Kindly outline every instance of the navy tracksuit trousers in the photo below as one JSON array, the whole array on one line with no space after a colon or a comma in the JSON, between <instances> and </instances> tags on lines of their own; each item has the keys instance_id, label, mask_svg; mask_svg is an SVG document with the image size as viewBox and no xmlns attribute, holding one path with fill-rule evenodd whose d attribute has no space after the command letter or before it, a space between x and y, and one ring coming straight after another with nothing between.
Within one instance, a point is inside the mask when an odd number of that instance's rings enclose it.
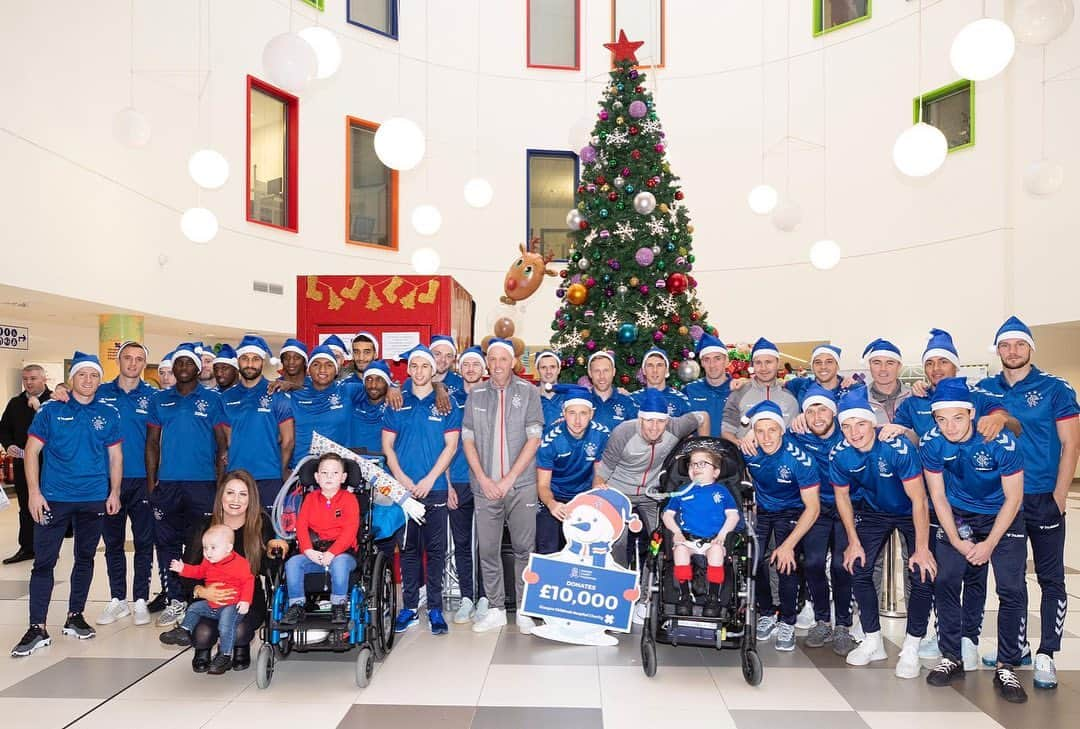
<instances>
[{"instance_id":1,"label":"navy tracksuit trousers","mask_svg":"<svg viewBox=\"0 0 1080 729\"><path fill-rule=\"evenodd\" d=\"M852 575L843 568L843 554L848 545L847 534L834 505L822 502L820 515L801 542L804 557L803 572L814 607L815 620L829 622L831 618L830 609L830 587L825 570L828 554L832 555L830 574L833 597L835 603L836 625L850 627L852 623L851 605L852 593Z\"/></svg>"},{"instance_id":2,"label":"navy tracksuit trousers","mask_svg":"<svg viewBox=\"0 0 1080 729\"><path fill-rule=\"evenodd\" d=\"M879 600L873 579L875 565L879 555L894 530L898 530L906 543L910 554L916 551L915 530L912 516L857 509L855 513L856 531L866 556L866 560L855 565L852 581L854 597L859 607L861 624L866 633L880 631ZM910 588L910 594L908 598L907 634L919 637L926 635L930 611L933 605L934 583L932 579L923 579L923 574L907 571Z\"/></svg>"},{"instance_id":3,"label":"navy tracksuit trousers","mask_svg":"<svg viewBox=\"0 0 1080 729\"><path fill-rule=\"evenodd\" d=\"M164 591L169 600L182 600L181 582L177 574L170 571L168 567L172 560L181 558L182 549L190 530L205 517L212 514L216 486L215 482L161 481L151 493L150 502L154 517L154 540L157 552L159 574Z\"/></svg>"},{"instance_id":4,"label":"navy tracksuit trousers","mask_svg":"<svg viewBox=\"0 0 1080 729\"><path fill-rule=\"evenodd\" d=\"M145 478L125 478L121 480L120 509L117 514L105 516L102 534L105 548L105 557L111 597L123 601L127 599L127 565L125 551L126 525L130 518L134 549L132 599L149 600L149 594L152 571L154 544L154 519L147 492Z\"/></svg>"},{"instance_id":5,"label":"navy tracksuit trousers","mask_svg":"<svg viewBox=\"0 0 1080 729\"><path fill-rule=\"evenodd\" d=\"M84 610L94 571L94 559L101 537L105 514L105 501L75 502L50 501L44 524L35 523L33 544L35 555L29 587L29 623L39 625L45 624L54 585L54 570L66 534L69 528L73 531L74 561L70 577L69 612L80 613Z\"/></svg>"},{"instance_id":6,"label":"navy tracksuit trousers","mask_svg":"<svg viewBox=\"0 0 1080 729\"><path fill-rule=\"evenodd\" d=\"M1067 606L1067 594L1065 588L1064 551L1066 533L1065 518L1053 497L1052 492L1040 494L1025 494L1022 512L1028 540L1031 544L1035 571L1042 594L1040 609L1041 625L1041 635L1038 651L1051 654L1060 649Z\"/></svg>"},{"instance_id":7,"label":"navy tracksuit trousers","mask_svg":"<svg viewBox=\"0 0 1080 729\"><path fill-rule=\"evenodd\" d=\"M770 567L767 553L771 536L775 541L775 545L780 545L792 532L803 510L795 509L770 512L759 509L756 516L756 535L758 550L760 557L756 578L756 606L760 617L778 613L781 621L791 625L795 625L799 578L798 572L794 570L787 574L778 574L780 604L778 608L773 602L770 581Z\"/></svg>"},{"instance_id":8,"label":"navy tracksuit trousers","mask_svg":"<svg viewBox=\"0 0 1080 729\"><path fill-rule=\"evenodd\" d=\"M448 515L453 545L455 570L457 575L461 598L471 598L474 602L484 595L482 583L479 579L476 571L474 521L475 502L470 484L467 482L450 485L456 491L458 507L449 511Z\"/></svg>"},{"instance_id":9,"label":"navy tracksuit trousers","mask_svg":"<svg viewBox=\"0 0 1080 729\"><path fill-rule=\"evenodd\" d=\"M411 519L406 522L401 562L403 589L403 606L408 609L418 609L419 589L422 580L426 582L427 610L442 609L442 590L446 556L448 519L447 492L432 490L422 501L425 507L424 524L419 525ZM427 556L426 576L424 580L425 567L421 550Z\"/></svg>"}]
</instances>

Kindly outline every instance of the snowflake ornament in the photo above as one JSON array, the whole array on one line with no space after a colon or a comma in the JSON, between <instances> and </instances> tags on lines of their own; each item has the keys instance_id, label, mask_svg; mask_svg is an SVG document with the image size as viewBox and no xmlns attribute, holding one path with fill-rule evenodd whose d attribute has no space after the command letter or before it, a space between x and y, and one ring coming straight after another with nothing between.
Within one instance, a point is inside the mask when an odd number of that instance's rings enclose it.
<instances>
[{"instance_id":1,"label":"snowflake ornament","mask_svg":"<svg viewBox=\"0 0 1080 729\"><path fill-rule=\"evenodd\" d=\"M607 142L611 145L618 146L622 146L628 143L628 134L625 130L617 129L607 134Z\"/></svg>"},{"instance_id":2,"label":"snowflake ornament","mask_svg":"<svg viewBox=\"0 0 1080 729\"><path fill-rule=\"evenodd\" d=\"M652 328L656 323L657 319L655 315L650 312L646 306L642 306L641 310L636 314L636 326L643 328Z\"/></svg>"},{"instance_id":3,"label":"snowflake ornament","mask_svg":"<svg viewBox=\"0 0 1080 729\"><path fill-rule=\"evenodd\" d=\"M615 226L614 234L619 237L621 242L625 242L633 238L636 232L636 231L627 221L622 221Z\"/></svg>"},{"instance_id":4,"label":"snowflake ornament","mask_svg":"<svg viewBox=\"0 0 1080 729\"><path fill-rule=\"evenodd\" d=\"M654 236L662 236L666 234L668 230L663 221L663 220L654 217L650 217L650 219L646 222L646 226L649 230L650 234Z\"/></svg>"},{"instance_id":5,"label":"snowflake ornament","mask_svg":"<svg viewBox=\"0 0 1080 729\"><path fill-rule=\"evenodd\" d=\"M562 341L561 347L573 349L582 346L584 340L579 331L575 329L570 333L567 334Z\"/></svg>"},{"instance_id":6,"label":"snowflake ornament","mask_svg":"<svg viewBox=\"0 0 1080 729\"><path fill-rule=\"evenodd\" d=\"M678 308L678 304L673 296L669 295L659 297L655 302L657 306L665 315L670 316L676 313Z\"/></svg>"},{"instance_id":7,"label":"snowflake ornament","mask_svg":"<svg viewBox=\"0 0 1080 729\"><path fill-rule=\"evenodd\" d=\"M614 311L608 311L603 316L600 322L600 326L607 334L611 334L618 330L621 325L619 318Z\"/></svg>"},{"instance_id":8,"label":"snowflake ornament","mask_svg":"<svg viewBox=\"0 0 1080 729\"><path fill-rule=\"evenodd\" d=\"M652 134L658 133L661 129L660 121L656 120L647 120L640 125L640 129L643 133Z\"/></svg>"}]
</instances>

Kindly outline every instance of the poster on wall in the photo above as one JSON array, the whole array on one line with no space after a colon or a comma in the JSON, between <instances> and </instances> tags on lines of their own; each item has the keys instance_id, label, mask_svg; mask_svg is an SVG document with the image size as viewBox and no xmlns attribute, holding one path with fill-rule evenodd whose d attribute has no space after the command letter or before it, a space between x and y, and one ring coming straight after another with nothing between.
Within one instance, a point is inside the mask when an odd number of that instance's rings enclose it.
<instances>
[{"instance_id":1,"label":"poster on wall","mask_svg":"<svg viewBox=\"0 0 1080 729\"><path fill-rule=\"evenodd\" d=\"M15 350L28 350L29 338L29 331L28 327L24 327L5 324L0 324L0 349Z\"/></svg>"},{"instance_id":2,"label":"poster on wall","mask_svg":"<svg viewBox=\"0 0 1080 729\"><path fill-rule=\"evenodd\" d=\"M380 348L380 352L383 359L390 360L396 360L403 353L420 344L420 333L416 331L407 331L405 332L384 332L382 335L382 343Z\"/></svg>"}]
</instances>

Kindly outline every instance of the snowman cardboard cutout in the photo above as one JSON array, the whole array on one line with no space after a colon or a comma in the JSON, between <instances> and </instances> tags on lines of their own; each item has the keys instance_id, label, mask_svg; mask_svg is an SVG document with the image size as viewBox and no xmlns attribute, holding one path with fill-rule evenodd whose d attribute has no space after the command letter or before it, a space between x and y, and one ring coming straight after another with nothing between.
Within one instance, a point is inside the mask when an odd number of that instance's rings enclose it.
<instances>
[{"instance_id":1,"label":"snowman cardboard cutout","mask_svg":"<svg viewBox=\"0 0 1080 729\"><path fill-rule=\"evenodd\" d=\"M522 613L542 619L546 622L533 630L533 635L557 641L586 645L607 646L618 644L617 638L604 631L630 632L632 605L640 594L637 573L619 566L612 555L612 547L626 527L636 533L642 526L625 495L613 489L593 489L575 496L567 505L568 515L562 526L567 545L559 552L549 555L531 555L528 567L524 574L525 590Z\"/></svg>"}]
</instances>

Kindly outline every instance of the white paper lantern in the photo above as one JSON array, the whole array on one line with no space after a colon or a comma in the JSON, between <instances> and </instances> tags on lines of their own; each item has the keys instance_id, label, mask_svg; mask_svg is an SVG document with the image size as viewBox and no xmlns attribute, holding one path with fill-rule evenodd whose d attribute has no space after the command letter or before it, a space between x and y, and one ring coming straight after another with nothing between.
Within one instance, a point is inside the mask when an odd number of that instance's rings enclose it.
<instances>
[{"instance_id":1,"label":"white paper lantern","mask_svg":"<svg viewBox=\"0 0 1080 729\"><path fill-rule=\"evenodd\" d=\"M437 272L441 264L441 260L437 251L429 247L425 247L416 250L412 255L411 262L415 272L420 275L432 275Z\"/></svg>"},{"instance_id":2,"label":"white paper lantern","mask_svg":"<svg viewBox=\"0 0 1080 729\"><path fill-rule=\"evenodd\" d=\"M311 80L315 78L318 70L318 60L314 49L310 44L295 33L283 33L269 40L263 50L262 60L264 69L271 82L278 86L295 93L301 92Z\"/></svg>"},{"instance_id":3,"label":"white paper lantern","mask_svg":"<svg viewBox=\"0 0 1080 729\"><path fill-rule=\"evenodd\" d=\"M424 133L416 123L403 117L393 117L382 123L376 132L374 139L374 146L377 157L388 167L399 170L408 170L417 166L424 156L426 145Z\"/></svg>"},{"instance_id":4,"label":"white paper lantern","mask_svg":"<svg viewBox=\"0 0 1080 729\"><path fill-rule=\"evenodd\" d=\"M441 227L442 219L440 211L433 205L426 204L415 207L411 214L411 221L413 226L417 233L427 236L435 235Z\"/></svg>"},{"instance_id":5,"label":"white paper lantern","mask_svg":"<svg viewBox=\"0 0 1080 729\"><path fill-rule=\"evenodd\" d=\"M189 173L193 180L201 187L205 189L216 189L222 187L228 179L230 169L226 158L214 149L202 149L193 154L189 159L188 164Z\"/></svg>"},{"instance_id":6,"label":"white paper lantern","mask_svg":"<svg viewBox=\"0 0 1080 729\"><path fill-rule=\"evenodd\" d=\"M1002 72L1011 60L1015 51L1015 38L1011 28L1002 21L991 18L983 18L967 24L956 35L951 46L950 59L953 68L961 77L975 81L987 80Z\"/></svg>"},{"instance_id":7,"label":"white paper lantern","mask_svg":"<svg viewBox=\"0 0 1080 729\"><path fill-rule=\"evenodd\" d=\"M181 217L180 225L183 234L190 240L196 243L207 243L215 237L218 231L218 221L213 212L205 208L196 207L187 209Z\"/></svg>"},{"instance_id":8,"label":"white paper lantern","mask_svg":"<svg viewBox=\"0 0 1080 729\"><path fill-rule=\"evenodd\" d=\"M838 263L841 257L841 251L839 246L834 240L828 239L823 239L816 242L811 246L809 256L811 264L816 268L820 270L828 270L834 268Z\"/></svg>"},{"instance_id":9,"label":"white paper lantern","mask_svg":"<svg viewBox=\"0 0 1080 729\"><path fill-rule=\"evenodd\" d=\"M751 189L748 195L748 202L749 206L753 212L759 215L766 215L772 212L778 203L778 194L776 190L773 186L766 184L760 184Z\"/></svg>"},{"instance_id":10,"label":"white paper lantern","mask_svg":"<svg viewBox=\"0 0 1080 729\"><path fill-rule=\"evenodd\" d=\"M464 190L464 196L466 201L471 207L478 208L486 207L490 203L493 198L494 191L492 186L485 178L472 178L465 183Z\"/></svg>"},{"instance_id":11,"label":"white paper lantern","mask_svg":"<svg viewBox=\"0 0 1080 729\"><path fill-rule=\"evenodd\" d=\"M117 112L113 117L112 130L115 139L122 144L135 148L144 146L149 142L151 135L151 127L148 118L133 107L127 107Z\"/></svg>"},{"instance_id":12,"label":"white paper lantern","mask_svg":"<svg viewBox=\"0 0 1080 729\"><path fill-rule=\"evenodd\" d=\"M1072 23L1075 12L1073 0L1014 0L1012 4L1012 16L1010 25L1015 33L1016 40L1025 44L1040 45L1048 43L1063 34Z\"/></svg>"},{"instance_id":13,"label":"white paper lantern","mask_svg":"<svg viewBox=\"0 0 1080 729\"><path fill-rule=\"evenodd\" d=\"M336 36L332 31L320 26L312 26L300 31L298 35L313 48L317 60L315 78L320 79L326 79L333 75L340 67L342 60L342 49Z\"/></svg>"},{"instance_id":14,"label":"white paper lantern","mask_svg":"<svg viewBox=\"0 0 1080 729\"><path fill-rule=\"evenodd\" d=\"M896 166L903 174L914 177L922 177L933 173L944 163L948 150L947 140L942 132L935 127L924 122L919 122L904 131L897 137L893 150L893 159Z\"/></svg>"},{"instance_id":15,"label":"white paper lantern","mask_svg":"<svg viewBox=\"0 0 1080 729\"><path fill-rule=\"evenodd\" d=\"M1042 159L1028 165L1023 176L1023 187L1031 195L1037 197L1050 197L1060 190L1064 182L1064 171L1061 164L1046 159Z\"/></svg>"},{"instance_id":16,"label":"white paper lantern","mask_svg":"<svg viewBox=\"0 0 1080 729\"><path fill-rule=\"evenodd\" d=\"M785 199L774 208L771 219L774 226L778 229L784 232L790 232L796 229L802 219L802 211L800 205L789 199Z\"/></svg>"}]
</instances>

